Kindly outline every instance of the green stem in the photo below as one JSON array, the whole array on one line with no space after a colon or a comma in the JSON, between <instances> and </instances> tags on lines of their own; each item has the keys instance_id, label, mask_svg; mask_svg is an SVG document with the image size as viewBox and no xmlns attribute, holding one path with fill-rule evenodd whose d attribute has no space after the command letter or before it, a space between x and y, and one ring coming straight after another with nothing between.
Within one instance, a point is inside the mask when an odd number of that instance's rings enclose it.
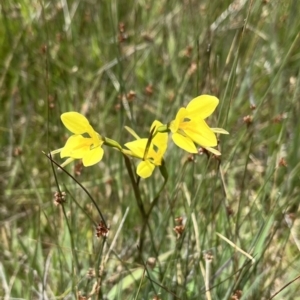
<instances>
[{"instance_id":1,"label":"green stem","mask_svg":"<svg viewBox=\"0 0 300 300\"><path fill-rule=\"evenodd\" d=\"M123 155L125 161L125 165L127 169L131 182L134 192L137 203L139 209L143 219L147 219L147 215L145 211L141 197L141 195L138 186L138 182L136 182L134 174L131 167L130 159L124 154Z\"/></svg>"}]
</instances>

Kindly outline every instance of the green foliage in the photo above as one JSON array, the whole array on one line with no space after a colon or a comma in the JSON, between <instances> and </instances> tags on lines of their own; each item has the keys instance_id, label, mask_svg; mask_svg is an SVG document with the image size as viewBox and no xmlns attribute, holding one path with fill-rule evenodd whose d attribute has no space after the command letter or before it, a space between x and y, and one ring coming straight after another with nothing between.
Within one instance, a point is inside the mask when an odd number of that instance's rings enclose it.
<instances>
[{"instance_id":1,"label":"green foliage","mask_svg":"<svg viewBox=\"0 0 300 300\"><path fill-rule=\"evenodd\" d=\"M82 299L79 295L97 299L176 299L269 299L278 292L278 299L297 299L299 292L298 283L291 281L299 275L299 207L300 79L299 33L300 25L297 0L253 1L151 1L111 0L13 1L3 0L0 5L0 101L1 107L0 162L0 235L0 299ZM60 170L43 154L63 146L69 134L60 121L60 114L69 111L76 111L86 115L96 131L123 144L133 139L123 127L130 126L142 137L149 135L149 128L154 118L166 123L172 120L180 107L199 94L211 94L221 99L217 112L207 120L212 127L223 127L231 133L220 137L221 160L205 154L191 157L173 145L167 149L164 166L148 179L139 181L134 172L136 163L125 159L116 151L105 151L104 158L98 165L83 169L76 163L65 168L76 180ZM96 205L110 229L107 237L96 237L94 233L104 227ZM56 191L66 192L66 202L56 207L52 201ZM95 203L76 181L81 182ZM254 258L254 262L239 250L244 251ZM62 162L58 156L53 159L58 163ZM219 236L227 237L231 244Z\"/></svg>"}]
</instances>

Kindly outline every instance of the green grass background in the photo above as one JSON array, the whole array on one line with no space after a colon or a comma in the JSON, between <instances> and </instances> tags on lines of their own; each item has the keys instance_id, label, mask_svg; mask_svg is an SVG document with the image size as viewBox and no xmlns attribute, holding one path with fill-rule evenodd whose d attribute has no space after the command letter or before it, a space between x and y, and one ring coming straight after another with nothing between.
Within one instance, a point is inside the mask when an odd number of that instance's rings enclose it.
<instances>
[{"instance_id":1,"label":"green grass background","mask_svg":"<svg viewBox=\"0 0 300 300\"><path fill-rule=\"evenodd\" d=\"M0 147L0 299L272 299L300 299L299 272L299 228L298 224L300 152L300 76L300 20L298 0L239 0L233 1L201 0L66 0L56 1L2 0L0 4ZM95 226L100 220L99 213L87 195L77 183L63 172L58 172L43 153L62 147L70 134L60 121L60 114L69 111L76 111L86 115L96 131L123 144L132 139L123 126L130 126L141 136L146 136L154 118L166 123L173 119L178 109L200 94L213 94L221 100L217 110L207 121L211 126L225 128L231 135L220 137L221 161L201 154L190 161L188 154L170 143L165 159L169 177L167 184L149 218L149 226L144 230L142 251L137 247L143 222L124 161L119 152L105 147L104 159L98 165L84 169L76 178L91 194L110 228L107 239L95 237ZM144 206L148 209L163 183L163 178L157 169L151 179L141 180L139 188ZM53 205L53 195L59 188L67 193L67 202L62 206ZM179 216L184 218L185 230L178 239L173 229ZM255 258L254 262L220 237L217 232ZM73 175L74 163L66 168ZM59 156L54 156L57 163L63 162ZM155 267L148 259L156 261Z\"/></svg>"}]
</instances>

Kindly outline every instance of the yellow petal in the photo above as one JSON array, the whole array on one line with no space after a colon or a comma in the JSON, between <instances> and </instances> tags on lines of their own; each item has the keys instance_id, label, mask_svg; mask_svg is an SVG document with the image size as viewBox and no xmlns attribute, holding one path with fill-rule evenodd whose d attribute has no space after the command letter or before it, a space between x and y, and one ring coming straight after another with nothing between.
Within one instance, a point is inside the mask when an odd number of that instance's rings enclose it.
<instances>
[{"instance_id":1,"label":"yellow petal","mask_svg":"<svg viewBox=\"0 0 300 300\"><path fill-rule=\"evenodd\" d=\"M176 116L175 120L171 121L169 127L172 133L176 133L179 128L182 121L183 121L187 114L187 112L185 108L180 108Z\"/></svg>"},{"instance_id":2,"label":"yellow petal","mask_svg":"<svg viewBox=\"0 0 300 300\"><path fill-rule=\"evenodd\" d=\"M150 132L152 136L148 138L147 143L149 143L149 138L151 138L151 142L148 149L147 158L150 156L155 157L154 160L162 160L157 156L158 152L163 153L162 156L167 149L167 145L168 133L160 133L155 130L163 125L160 121L156 120L154 120L150 128Z\"/></svg>"},{"instance_id":3,"label":"yellow petal","mask_svg":"<svg viewBox=\"0 0 300 300\"><path fill-rule=\"evenodd\" d=\"M90 151L90 147L94 141L90 138L84 138L83 136L79 135L72 135L67 141L60 154L61 158L66 157L72 157L76 159L82 158L86 153Z\"/></svg>"},{"instance_id":4,"label":"yellow petal","mask_svg":"<svg viewBox=\"0 0 300 300\"><path fill-rule=\"evenodd\" d=\"M151 144L151 148L149 148L146 159L150 161L153 164L157 166L161 165L161 163L165 150L163 148L164 152L160 151L162 150L158 148L154 148L153 144Z\"/></svg>"},{"instance_id":5,"label":"yellow petal","mask_svg":"<svg viewBox=\"0 0 300 300\"><path fill-rule=\"evenodd\" d=\"M140 162L137 168L137 171L136 171L139 176L143 178L147 178L151 176L155 167L155 165L151 163L151 162L147 160L148 161L144 161Z\"/></svg>"},{"instance_id":6,"label":"yellow petal","mask_svg":"<svg viewBox=\"0 0 300 300\"><path fill-rule=\"evenodd\" d=\"M152 128L156 128L156 129L163 125L160 121L156 120L154 120L151 126L150 131L150 132L154 129ZM155 134L155 130L153 133Z\"/></svg>"},{"instance_id":7,"label":"yellow petal","mask_svg":"<svg viewBox=\"0 0 300 300\"><path fill-rule=\"evenodd\" d=\"M179 127L179 122L176 122L176 118L175 120L172 120L169 124L169 128L172 133L178 132L177 131Z\"/></svg>"},{"instance_id":8,"label":"yellow petal","mask_svg":"<svg viewBox=\"0 0 300 300\"><path fill-rule=\"evenodd\" d=\"M102 156L103 158L104 151L101 147L97 147L91 150L86 153L82 160L84 166L87 167L95 164L102 160Z\"/></svg>"},{"instance_id":9,"label":"yellow petal","mask_svg":"<svg viewBox=\"0 0 300 300\"><path fill-rule=\"evenodd\" d=\"M82 114L75 112L66 112L68 113L64 113L61 115L61 119L66 128L70 131L75 134L82 134L88 131L87 130L87 129L90 125L88 121Z\"/></svg>"},{"instance_id":10,"label":"yellow petal","mask_svg":"<svg viewBox=\"0 0 300 300\"><path fill-rule=\"evenodd\" d=\"M190 153L198 153L198 151L194 143L190 138L186 137L178 133L174 133L172 136L173 142L179 147Z\"/></svg>"},{"instance_id":11,"label":"yellow petal","mask_svg":"<svg viewBox=\"0 0 300 300\"><path fill-rule=\"evenodd\" d=\"M100 136L93 128L90 124L86 127L86 131L90 136L93 140L93 143L96 145L101 144L99 143L103 144L103 141Z\"/></svg>"},{"instance_id":12,"label":"yellow petal","mask_svg":"<svg viewBox=\"0 0 300 300\"><path fill-rule=\"evenodd\" d=\"M189 114L188 116L192 118L196 117L197 118L204 119L211 115L217 106L219 102L218 98L208 95L202 95L197 97L190 101L186 108Z\"/></svg>"},{"instance_id":13,"label":"yellow petal","mask_svg":"<svg viewBox=\"0 0 300 300\"><path fill-rule=\"evenodd\" d=\"M199 120L197 121L192 121L185 123L184 127L182 127L182 128L187 136L193 140L193 141L201 146L206 147L213 147L217 145L217 140L215 134L206 123L204 120Z\"/></svg>"},{"instance_id":14,"label":"yellow petal","mask_svg":"<svg viewBox=\"0 0 300 300\"><path fill-rule=\"evenodd\" d=\"M212 131L216 133L223 134L228 134L230 133L225 130L221 128L211 128Z\"/></svg>"},{"instance_id":15,"label":"yellow petal","mask_svg":"<svg viewBox=\"0 0 300 300\"><path fill-rule=\"evenodd\" d=\"M158 131L152 140L152 144L156 146L158 148L158 152L161 152L163 156L167 148L168 138L168 133L159 133Z\"/></svg>"},{"instance_id":16,"label":"yellow petal","mask_svg":"<svg viewBox=\"0 0 300 300\"><path fill-rule=\"evenodd\" d=\"M125 144L126 147L133 152L136 157L143 158L144 154L148 139L147 138L143 138L135 141L129 142Z\"/></svg>"}]
</instances>

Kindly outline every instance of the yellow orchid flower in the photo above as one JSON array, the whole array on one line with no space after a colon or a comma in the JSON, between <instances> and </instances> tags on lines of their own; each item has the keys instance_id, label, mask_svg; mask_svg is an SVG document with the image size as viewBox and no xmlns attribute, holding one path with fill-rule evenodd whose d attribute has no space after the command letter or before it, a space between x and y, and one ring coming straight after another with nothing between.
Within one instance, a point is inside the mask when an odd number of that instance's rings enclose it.
<instances>
[{"instance_id":1,"label":"yellow orchid flower","mask_svg":"<svg viewBox=\"0 0 300 300\"><path fill-rule=\"evenodd\" d=\"M172 133L172 140L176 145L190 153L198 153L198 150L195 144L197 144L209 151L217 155L221 154L220 152L212 147L217 146L217 139L215 133L219 133L228 134L228 132L221 128L210 128L204 120L213 113L219 102L219 101L216 97L208 95L201 95L190 101L186 108L180 108L176 116L175 120L171 121L169 125L169 128Z\"/></svg>"},{"instance_id":2,"label":"yellow orchid flower","mask_svg":"<svg viewBox=\"0 0 300 300\"><path fill-rule=\"evenodd\" d=\"M137 139L136 141L126 143L125 145L132 153L123 152L137 158L142 159L142 161L138 164L136 172L140 177L145 178L150 177L154 170L156 166L160 166L162 164L163 156L166 151L167 147L168 133L162 133L156 132L157 128L163 125L160 121L155 120L152 124L150 131L152 134L152 139L147 150L148 138L144 138L140 139L137 135L133 133ZM128 130L131 132L133 130Z\"/></svg>"},{"instance_id":3,"label":"yellow orchid flower","mask_svg":"<svg viewBox=\"0 0 300 300\"><path fill-rule=\"evenodd\" d=\"M70 157L60 166L64 166L76 159L82 159L83 164L85 167L93 165L97 163L102 159L104 152L101 147L104 142L102 138L93 128L90 124L88 120L81 114L76 112L68 112L61 115L61 119L66 128L74 134L70 137L68 139L64 147L51 152L51 156L57 153L60 153L61 158ZM83 136L88 135L89 137Z\"/></svg>"}]
</instances>

